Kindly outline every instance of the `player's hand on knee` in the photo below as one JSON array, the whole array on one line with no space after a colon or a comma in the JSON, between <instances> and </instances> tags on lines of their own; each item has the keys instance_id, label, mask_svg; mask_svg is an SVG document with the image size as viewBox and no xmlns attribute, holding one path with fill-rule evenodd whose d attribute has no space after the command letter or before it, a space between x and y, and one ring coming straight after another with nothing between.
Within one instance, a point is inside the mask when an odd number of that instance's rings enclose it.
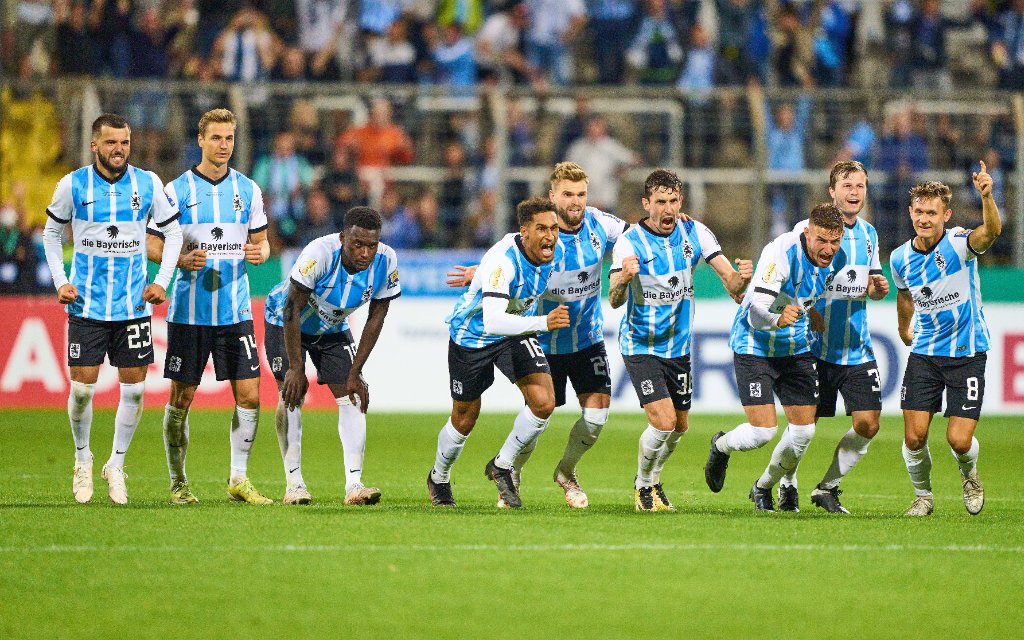
<instances>
[{"instance_id":1,"label":"player's hand on knee","mask_svg":"<svg viewBox=\"0 0 1024 640\"><path fill-rule=\"evenodd\" d=\"M800 307L793 305L786 305L786 306L781 313L777 323L778 328L784 328L793 325L799 318L802 311Z\"/></svg>"},{"instance_id":2,"label":"player's hand on knee","mask_svg":"<svg viewBox=\"0 0 1024 640\"><path fill-rule=\"evenodd\" d=\"M354 376L350 374L345 383L344 392L348 397L352 404L359 407L361 411L365 414L367 411L369 403L369 395L368 386L363 378L359 374Z\"/></svg>"},{"instance_id":3,"label":"player's hand on knee","mask_svg":"<svg viewBox=\"0 0 1024 640\"><path fill-rule=\"evenodd\" d=\"M203 249L195 249L187 253L180 255L178 263L178 267L187 271L197 271L201 269L205 266L206 262L207 251Z\"/></svg>"},{"instance_id":4,"label":"player's hand on knee","mask_svg":"<svg viewBox=\"0 0 1024 640\"><path fill-rule=\"evenodd\" d=\"M79 294L75 285L68 283L60 287L57 292L58 301L62 304L70 304L77 300Z\"/></svg>"},{"instance_id":5,"label":"player's hand on knee","mask_svg":"<svg viewBox=\"0 0 1024 640\"><path fill-rule=\"evenodd\" d=\"M308 381L303 370L293 368L289 368L285 375L281 388L281 397L287 409L291 410L301 407L308 385Z\"/></svg>"},{"instance_id":6,"label":"player's hand on knee","mask_svg":"<svg viewBox=\"0 0 1024 640\"><path fill-rule=\"evenodd\" d=\"M547 324L548 330L553 330L567 328L570 324L568 310L565 305L560 305L547 315Z\"/></svg>"},{"instance_id":7,"label":"player's hand on knee","mask_svg":"<svg viewBox=\"0 0 1024 640\"><path fill-rule=\"evenodd\" d=\"M162 304L166 299L166 290L161 286L155 283L148 284L143 292L143 300L152 304Z\"/></svg>"}]
</instances>

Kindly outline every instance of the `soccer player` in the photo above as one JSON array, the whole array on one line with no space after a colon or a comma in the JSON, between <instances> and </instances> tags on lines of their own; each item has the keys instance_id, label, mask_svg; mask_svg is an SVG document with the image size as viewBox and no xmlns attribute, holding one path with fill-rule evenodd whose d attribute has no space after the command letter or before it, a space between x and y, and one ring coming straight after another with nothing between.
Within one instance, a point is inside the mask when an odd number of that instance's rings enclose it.
<instances>
[{"instance_id":1,"label":"soccer player","mask_svg":"<svg viewBox=\"0 0 1024 640\"><path fill-rule=\"evenodd\" d=\"M909 210L916 236L892 252L890 259L896 289L899 333L903 341L911 348L900 394L906 431L902 452L916 496L905 515L924 516L932 514L931 459L927 441L931 419L942 407L943 390L946 396L947 439L961 471L964 507L972 515L978 515L984 506L984 490L977 473L979 444L974 435L984 397L986 356L989 348L989 333L982 308L980 284L976 258L989 249L1001 232L1000 216L992 194L992 179L981 161L980 171L972 174L974 185L983 200L983 223L974 229L944 227L952 215L949 205L952 189L938 182L925 182L912 188Z\"/></svg>"},{"instance_id":2,"label":"soccer player","mask_svg":"<svg viewBox=\"0 0 1024 640\"><path fill-rule=\"evenodd\" d=\"M460 299L447 319L450 335L448 354L452 413L439 434L435 463L427 478L427 486L432 505L455 506L450 480L450 472L475 424L481 408L480 396L494 381L494 366L519 387L526 404L515 419L512 430L498 453L485 467L485 475L495 483L501 500L508 508L520 508L522 504L512 476L513 462L522 450L531 446L546 428L555 403L554 390L548 362L535 333L569 328L569 312L565 305L559 305L545 316L537 316L538 298L545 292L555 264L562 259L563 248L558 238L557 205L545 198L532 198L518 204L516 212L520 233L509 234L487 251L474 275L469 289Z\"/></svg>"},{"instance_id":3,"label":"soccer player","mask_svg":"<svg viewBox=\"0 0 1024 640\"><path fill-rule=\"evenodd\" d=\"M341 233L316 238L302 250L288 278L274 287L267 299L265 313L266 324L265 347L280 393L276 425L286 476L285 504L308 504L312 499L301 474L301 408L308 385L305 371L306 353L310 356L317 372L318 383L328 386L338 405L338 429L343 448L346 483L345 505L375 505L381 498L381 489L363 486L362 477L366 436L366 413L370 400L368 387L362 376L362 370L380 335L391 301L401 294L397 258L393 249L380 241L381 219L377 210L360 205L346 212ZM357 346L349 327L348 316L369 302L368 316Z\"/></svg>"},{"instance_id":4,"label":"soccer player","mask_svg":"<svg viewBox=\"0 0 1024 640\"><path fill-rule=\"evenodd\" d=\"M767 469L752 487L749 495L757 511L774 511L772 488L785 473L795 469L814 434L818 387L815 359L810 350L808 330L808 313L825 290L835 268L844 266L844 261L836 259L844 233L843 214L834 203L816 205L803 232L792 231L781 235L766 246L759 259L754 277L735 316L730 337L736 378L747 421L728 432L719 432L712 437L709 455L705 468L705 479L710 489L717 493L723 489L730 453L760 448L772 440L778 428L773 393L779 397L789 424L773 453Z\"/></svg>"},{"instance_id":5,"label":"soccer player","mask_svg":"<svg viewBox=\"0 0 1024 640\"><path fill-rule=\"evenodd\" d=\"M157 175L128 164L131 147L131 131L127 120L115 114L103 114L93 122L90 146L96 162L66 175L57 183L44 231L45 253L59 300L68 311L68 361L71 383L68 411L76 452L73 479L73 494L78 503L90 502L93 492L93 456L89 447L93 394L104 354L118 371L120 398L115 418L112 452L102 471L112 503L128 503L124 466L125 456L142 415L145 378L148 366L154 361L151 324L151 304L163 303L182 241L177 200L163 192L163 185ZM154 283L147 282L145 228L151 217L168 238ZM64 227L71 223L74 243L70 281L65 273L61 242Z\"/></svg>"},{"instance_id":6,"label":"soccer player","mask_svg":"<svg viewBox=\"0 0 1024 640\"><path fill-rule=\"evenodd\" d=\"M712 267L731 296L739 296L750 281L753 269L749 260L736 260L739 271L733 269L712 232L703 224L694 220L680 220L682 182L675 173L660 168L646 178L641 203L648 216L624 233L614 246L610 279L609 300L614 309L626 304L626 311L620 323L619 343L625 365L649 424L639 439L638 471L635 480L634 500L636 511L675 511L660 482L662 470L687 428L693 386L690 358L691 329L694 315L693 270L702 258Z\"/></svg>"},{"instance_id":7,"label":"soccer player","mask_svg":"<svg viewBox=\"0 0 1024 640\"><path fill-rule=\"evenodd\" d=\"M812 342L811 351L815 357L820 387L815 420L835 416L838 393L842 394L847 414L852 416L852 426L843 436L835 448L832 462L811 495L811 502L831 513L849 513L839 500L841 481L866 453L871 440L878 431L881 406L881 383L867 322L866 299L881 300L889 293L889 285L881 270L877 232L872 225L858 216L866 201L868 175L863 165L855 160L835 163L830 173L829 190L833 202L843 213L844 232L841 248L846 257L846 265L842 273L837 273L815 305L817 316L811 315ZM783 511L800 511L795 469L782 477L779 485L778 508ZM802 220L793 230L801 232L808 222ZM815 326L817 317L822 319L821 326Z\"/></svg>"},{"instance_id":8,"label":"soccer player","mask_svg":"<svg viewBox=\"0 0 1024 640\"><path fill-rule=\"evenodd\" d=\"M172 292L167 316L168 330L164 376L171 380L170 396L164 412L163 433L170 478L170 503L189 504L198 502L187 480L185 467L189 436L188 413L211 352L217 380L229 380L235 400L230 432L230 469L227 492L232 500L260 505L272 503L253 486L247 475L248 460L258 427L260 362L254 333L246 263L258 265L266 261L270 252L262 191L252 180L228 166L235 143L236 117L228 109L214 109L204 114L199 121L197 141L201 151L201 162L167 185L166 191L181 203L184 244L177 265L181 270ZM163 232L151 222L147 241L150 260L156 260L163 249Z\"/></svg>"}]
</instances>

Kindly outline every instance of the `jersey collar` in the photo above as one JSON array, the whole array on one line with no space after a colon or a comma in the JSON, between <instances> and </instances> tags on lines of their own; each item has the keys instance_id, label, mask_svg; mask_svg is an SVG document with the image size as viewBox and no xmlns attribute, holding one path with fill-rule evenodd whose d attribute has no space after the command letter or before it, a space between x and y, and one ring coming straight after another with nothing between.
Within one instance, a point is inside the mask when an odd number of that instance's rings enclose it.
<instances>
[{"instance_id":1,"label":"jersey collar","mask_svg":"<svg viewBox=\"0 0 1024 640\"><path fill-rule=\"evenodd\" d=\"M650 217L644 217L638 224L643 230L652 235L663 238L669 238L679 227L681 223L677 220L676 224L672 231L667 233L663 233L655 230L649 226Z\"/></svg>"},{"instance_id":2,"label":"jersey collar","mask_svg":"<svg viewBox=\"0 0 1024 640\"><path fill-rule=\"evenodd\" d=\"M95 162L93 165L93 173L101 179L108 183L112 185L117 184L128 172L128 164L125 165L125 169L122 173L118 175L113 179L109 179L104 175L100 171L97 164Z\"/></svg>"},{"instance_id":3,"label":"jersey collar","mask_svg":"<svg viewBox=\"0 0 1024 640\"><path fill-rule=\"evenodd\" d=\"M514 238L517 246L524 259L532 265L538 267L544 266L540 263L534 262L528 255L522 242L521 235L517 233Z\"/></svg>"},{"instance_id":4,"label":"jersey collar","mask_svg":"<svg viewBox=\"0 0 1024 640\"><path fill-rule=\"evenodd\" d=\"M924 255L928 255L934 251L945 238L949 231L948 229L945 229L943 235L930 249L926 250L922 250L917 247L915 243L917 236L911 239L910 243L912 250L919 254Z\"/></svg>"},{"instance_id":5,"label":"jersey collar","mask_svg":"<svg viewBox=\"0 0 1024 640\"><path fill-rule=\"evenodd\" d=\"M225 180L229 176L231 171L229 167L228 171L220 179L214 180L208 177L199 171L197 164L190 169L195 175L211 185L216 186Z\"/></svg>"}]
</instances>

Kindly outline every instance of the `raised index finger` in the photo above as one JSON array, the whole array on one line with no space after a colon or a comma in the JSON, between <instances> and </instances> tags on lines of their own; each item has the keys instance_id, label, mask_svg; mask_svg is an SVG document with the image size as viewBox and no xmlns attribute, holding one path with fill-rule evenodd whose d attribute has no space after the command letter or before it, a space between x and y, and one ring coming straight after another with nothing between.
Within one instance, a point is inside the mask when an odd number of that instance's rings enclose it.
<instances>
[{"instance_id":1,"label":"raised index finger","mask_svg":"<svg viewBox=\"0 0 1024 640\"><path fill-rule=\"evenodd\" d=\"M979 160L981 171L983 173L987 173L987 169L986 164L983 160Z\"/></svg>"}]
</instances>

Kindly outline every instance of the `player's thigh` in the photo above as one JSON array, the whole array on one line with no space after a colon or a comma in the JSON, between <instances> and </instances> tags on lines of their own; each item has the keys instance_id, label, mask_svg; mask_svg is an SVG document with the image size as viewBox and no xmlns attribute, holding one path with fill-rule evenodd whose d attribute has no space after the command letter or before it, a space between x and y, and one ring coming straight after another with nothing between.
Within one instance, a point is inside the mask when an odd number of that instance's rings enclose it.
<instances>
[{"instance_id":1,"label":"player's thigh","mask_svg":"<svg viewBox=\"0 0 1024 640\"><path fill-rule=\"evenodd\" d=\"M342 384L346 382L353 363L356 346L352 334L348 329L341 333L324 334L315 339L304 337L304 345L316 370L318 384L324 385L333 384Z\"/></svg>"},{"instance_id":2,"label":"player's thigh","mask_svg":"<svg viewBox=\"0 0 1024 640\"><path fill-rule=\"evenodd\" d=\"M502 347L496 355L495 365L502 374L512 382L516 383L525 377L539 373L543 373L550 383L550 366L535 336L516 336L502 342Z\"/></svg>"},{"instance_id":3,"label":"player's thigh","mask_svg":"<svg viewBox=\"0 0 1024 640\"><path fill-rule=\"evenodd\" d=\"M271 372L280 385L290 365L284 341L284 328L268 322L265 326L264 337L264 348L267 359L270 364ZM305 367L307 351L305 345L307 341L303 337L303 345L300 349L302 359L301 368Z\"/></svg>"},{"instance_id":4,"label":"player's thigh","mask_svg":"<svg viewBox=\"0 0 1024 640\"><path fill-rule=\"evenodd\" d=\"M491 345L478 349L463 347L449 340L448 357L448 366L450 383L449 387L452 400L458 402L471 402L479 399L483 392L494 383L494 364L498 354L505 345L505 341L500 341Z\"/></svg>"},{"instance_id":5,"label":"player's thigh","mask_svg":"<svg viewBox=\"0 0 1024 640\"><path fill-rule=\"evenodd\" d=\"M960 417L975 421L979 419L985 391L985 370L987 362L987 354L980 353L971 357L945 359L942 368L942 374L945 385L947 405L945 415L949 417Z\"/></svg>"},{"instance_id":6,"label":"player's thigh","mask_svg":"<svg viewBox=\"0 0 1024 640\"><path fill-rule=\"evenodd\" d=\"M743 354L734 354L734 371L741 403L745 408L751 406L772 405L772 411L774 415L774 391L778 374L772 360L766 357Z\"/></svg>"},{"instance_id":7,"label":"player's thigh","mask_svg":"<svg viewBox=\"0 0 1024 640\"><path fill-rule=\"evenodd\" d=\"M526 404L534 415L540 418L548 418L555 408L554 399L554 392L550 374L544 373L531 373L518 379L515 383L522 393Z\"/></svg>"},{"instance_id":8,"label":"player's thigh","mask_svg":"<svg viewBox=\"0 0 1024 640\"><path fill-rule=\"evenodd\" d=\"M570 372L575 361L572 357L575 354L548 354L547 358L550 370L555 397L555 402L556 406L561 406L565 404L567 399L566 389L570 376Z\"/></svg>"},{"instance_id":9,"label":"player's thigh","mask_svg":"<svg viewBox=\"0 0 1024 640\"><path fill-rule=\"evenodd\" d=\"M164 369L164 377L175 381L194 386L199 384L214 345L216 327L167 322L167 350Z\"/></svg>"},{"instance_id":10,"label":"player's thigh","mask_svg":"<svg viewBox=\"0 0 1024 640\"><path fill-rule=\"evenodd\" d=\"M843 371L839 387L842 394L847 415L852 415L859 412L879 412L881 408L881 383L879 370L876 361L871 361L862 364L843 367Z\"/></svg>"},{"instance_id":11,"label":"player's thigh","mask_svg":"<svg viewBox=\"0 0 1024 640\"><path fill-rule=\"evenodd\" d=\"M775 392L784 408L789 407L812 407L808 416L806 411L802 410L797 411L802 421L797 424L809 424L813 422L817 404L820 395L816 360L810 353L803 354L776 359L775 364L778 376L776 381Z\"/></svg>"},{"instance_id":12,"label":"player's thigh","mask_svg":"<svg viewBox=\"0 0 1024 640\"><path fill-rule=\"evenodd\" d=\"M912 411L933 414L941 411L943 392L945 388L945 380L937 360L931 357L915 353L911 353L908 358L901 388L901 408L905 411Z\"/></svg>"},{"instance_id":13,"label":"player's thigh","mask_svg":"<svg viewBox=\"0 0 1024 640\"><path fill-rule=\"evenodd\" d=\"M843 380L843 366L818 359L816 361L818 376L818 388L819 396L817 400L816 418L835 417L839 393Z\"/></svg>"},{"instance_id":14,"label":"player's thigh","mask_svg":"<svg viewBox=\"0 0 1024 640\"><path fill-rule=\"evenodd\" d=\"M148 317L119 323L111 334L108 349L108 357L111 365L119 368L129 368L146 367L154 362L151 319Z\"/></svg>"},{"instance_id":15,"label":"player's thigh","mask_svg":"<svg viewBox=\"0 0 1024 640\"><path fill-rule=\"evenodd\" d=\"M97 367L97 372L105 357L110 340L110 336L114 329L113 323L91 320L74 316L69 316L68 327L68 339L67 362L72 369L78 368Z\"/></svg>"},{"instance_id":16,"label":"player's thigh","mask_svg":"<svg viewBox=\"0 0 1024 640\"><path fill-rule=\"evenodd\" d=\"M677 412L670 398L666 397L646 403L643 407L648 423L655 428L661 431L670 431L675 429L677 425Z\"/></svg>"},{"instance_id":17,"label":"player's thigh","mask_svg":"<svg viewBox=\"0 0 1024 640\"><path fill-rule=\"evenodd\" d=\"M260 375L260 361L252 321L250 320L235 324L213 328L215 335L213 346L213 357L215 372L217 380L239 380L258 379Z\"/></svg>"},{"instance_id":18,"label":"player's thigh","mask_svg":"<svg viewBox=\"0 0 1024 640\"><path fill-rule=\"evenodd\" d=\"M610 398L611 390L610 365L604 343L602 342L577 352L568 355L565 363L568 367L567 374L573 389L583 405L583 396L591 394L597 394ZM565 402L564 397L557 403L560 407ZM552 372L554 377L555 366L552 362ZM556 395L558 390L556 377Z\"/></svg>"},{"instance_id":19,"label":"player's thigh","mask_svg":"<svg viewBox=\"0 0 1024 640\"><path fill-rule=\"evenodd\" d=\"M662 400L667 400L671 402L671 393L662 367L655 356L645 355L622 355L626 370L639 400L640 406L645 408L648 404Z\"/></svg>"}]
</instances>

